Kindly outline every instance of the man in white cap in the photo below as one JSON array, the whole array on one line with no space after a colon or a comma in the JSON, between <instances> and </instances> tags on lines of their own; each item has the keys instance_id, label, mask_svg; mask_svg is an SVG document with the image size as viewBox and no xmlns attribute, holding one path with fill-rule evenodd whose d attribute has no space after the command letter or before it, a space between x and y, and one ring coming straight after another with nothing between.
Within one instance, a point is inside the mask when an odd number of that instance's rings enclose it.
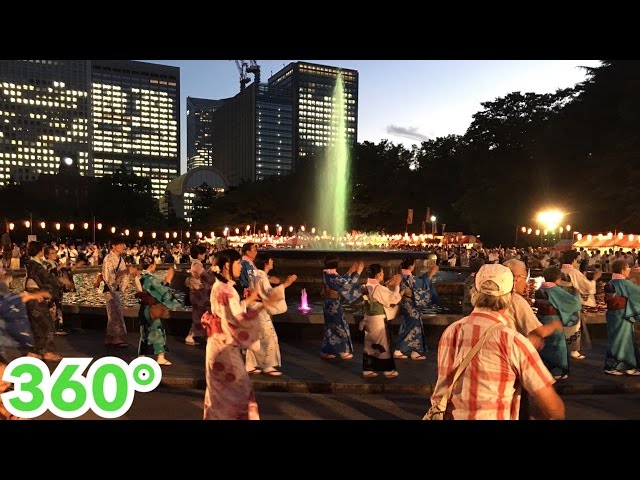
<instances>
[{"instance_id":1,"label":"man in white cap","mask_svg":"<svg viewBox=\"0 0 640 480\"><path fill-rule=\"evenodd\" d=\"M432 405L438 405L448 391L458 366L490 327L495 326L487 335L484 343L460 376L448 401L445 419L478 419L517 420L519 416L519 409L521 386L534 397L543 417L550 419L564 419L565 413L564 404L553 387L555 381L532 344L510 326L505 314L511 302L511 293L513 289L513 274L507 267L497 264L486 264L476 273L475 290L472 300L475 309L470 315L452 324L444 332L438 345L438 378L431 400Z\"/></svg>"}]
</instances>

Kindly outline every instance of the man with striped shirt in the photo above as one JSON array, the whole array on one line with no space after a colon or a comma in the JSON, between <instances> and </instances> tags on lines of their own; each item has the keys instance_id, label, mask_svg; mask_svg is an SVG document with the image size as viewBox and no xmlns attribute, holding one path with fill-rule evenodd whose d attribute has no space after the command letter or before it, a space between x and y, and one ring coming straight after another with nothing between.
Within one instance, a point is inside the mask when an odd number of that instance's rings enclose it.
<instances>
[{"instance_id":1,"label":"man with striped shirt","mask_svg":"<svg viewBox=\"0 0 640 480\"><path fill-rule=\"evenodd\" d=\"M452 324L444 332L438 345L438 378L431 400L431 405L437 405L443 395L445 395L459 365L487 329L497 322L503 325L490 332L484 344L458 379L448 403L445 418L472 420L479 419L518 420L520 399L520 385L533 396L544 418L555 419L564 419L564 404L553 387L554 379L543 363L537 351L527 339L510 327L505 314L510 305L513 286L513 276L509 268L498 264L486 264L477 272L475 283L476 291L472 299L474 310L470 315Z\"/></svg>"}]
</instances>

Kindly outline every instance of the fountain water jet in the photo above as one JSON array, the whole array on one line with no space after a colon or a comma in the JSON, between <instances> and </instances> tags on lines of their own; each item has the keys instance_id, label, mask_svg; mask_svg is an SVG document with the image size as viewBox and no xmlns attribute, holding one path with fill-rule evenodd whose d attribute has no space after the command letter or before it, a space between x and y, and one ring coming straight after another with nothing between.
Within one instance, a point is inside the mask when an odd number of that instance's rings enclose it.
<instances>
[{"instance_id":1,"label":"fountain water jet","mask_svg":"<svg viewBox=\"0 0 640 480\"><path fill-rule=\"evenodd\" d=\"M321 159L320 172L316 195L316 225L329 232L329 236L343 237L346 230L347 200L350 193L350 165L349 146L347 141L346 112L344 82L341 74L338 74L332 100L331 129L331 137L328 147L325 151L325 157ZM337 241L333 248L338 249Z\"/></svg>"},{"instance_id":2,"label":"fountain water jet","mask_svg":"<svg viewBox=\"0 0 640 480\"><path fill-rule=\"evenodd\" d=\"M309 308L308 301L306 290L306 289L303 288L301 291L301 301L300 306L298 309L301 313L306 314L313 309Z\"/></svg>"}]
</instances>

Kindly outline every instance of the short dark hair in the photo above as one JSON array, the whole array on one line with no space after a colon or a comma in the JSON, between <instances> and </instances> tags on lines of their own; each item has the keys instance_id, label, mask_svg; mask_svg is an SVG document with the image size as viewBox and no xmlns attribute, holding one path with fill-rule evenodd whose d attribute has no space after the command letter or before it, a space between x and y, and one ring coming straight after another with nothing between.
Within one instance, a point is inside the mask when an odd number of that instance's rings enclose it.
<instances>
[{"instance_id":1,"label":"short dark hair","mask_svg":"<svg viewBox=\"0 0 640 480\"><path fill-rule=\"evenodd\" d=\"M545 279L546 282L555 282L560 278L562 273L560 268L556 266L550 266L543 270L543 275Z\"/></svg>"},{"instance_id":2,"label":"short dark hair","mask_svg":"<svg viewBox=\"0 0 640 480\"><path fill-rule=\"evenodd\" d=\"M206 253L206 249L203 245L197 244L190 247L190 256L195 259L197 259L197 256L201 254L205 254Z\"/></svg>"},{"instance_id":3,"label":"short dark hair","mask_svg":"<svg viewBox=\"0 0 640 480\"><path fill-rule=\"evenodd\" d=\"M253 262L256 268L264 271L265 266L267 265L269 261L272 257L264 253L259 253L256 257Z\"/></svg>"},{"instance_id":4,"label":"short dark hair","mask_svg":"<svg viewBox=\"0 0 640 480\"><path fill-rule=\"evenodd\" d=\"M30 257L34 257L43 249L43 245L41 242L37 241L30 241L27 245L27 255Z\"/></svg>"},{"instance_id":5,"label":"short dark hair","mask_svg":"<svg viewBox=\"0 0 640 480\"><path fill-rule=\"evenodd\" d=\"M369 278L372 278L382 271L382 266L379 264L375 263L368 266L367 270L367 274Z\"/></svg>"},{"instance_id":6,"label":"short dark hair","mask_svg":"<svg viewBox=\"0 0 640 480\"><path fill-rule=\"evenodd\" d=\"M121 237L112 237L110 240L111 245L112 247L116 245L125 244L126 244L125 240Z\"/></svg>"},{"instance_id":7,"label":"short dark hair","mask_svg":"<svg viewBox=\"0 0 640 480\"><path fill-rule=\"evenodd\" d=\"M243 256L244 255L249 251L252 249L255 244L256 243L251 242L247 242L249 243L245 243L241 248L241 252Z\"/></svg>"},{"instance_id":8,"label":"short dark hair","mask_svg":"<svg viewBox=\"0 0 640 480\"><path fill-rule=\"evenodd\" d=\"M575 259L579 256L579 253L575 250L567 250L562 252L561 257L563 265L564 264L572 264Z\"/></svg>"},{"instance_id":9,"label":"short dark hair","mask_svg":"<svg viewBox=\"0 0 640 480\"><path fill-rule=\"evenodd\" d=\"M326 269L334 269L338 267L339 263L339 259L337 255L332 253L325 255L324 261L324 265Z\"/></svg>"},{"instance_id":10,"label":"short dark hair","mask_svg":"<svg viewBox=\"0 0 640 480\"><path fill-rule=\"evenodd\" d=\"M621 274L624 269L630 266L628 262L626 260L622 259L618 259L613 262L611 268L613 273Z\"/></svg>"},{"instance_id":11,"label":"short dark hair","mask_svg":"<svg viewBox=\"0 0 640 480\"><path fill-rule=\"evenodd\" d=\"M401 263L400 265L402 269L407 269L415 263L415 258L411 257L405 257Z\"/></svg>"}]
</instances>

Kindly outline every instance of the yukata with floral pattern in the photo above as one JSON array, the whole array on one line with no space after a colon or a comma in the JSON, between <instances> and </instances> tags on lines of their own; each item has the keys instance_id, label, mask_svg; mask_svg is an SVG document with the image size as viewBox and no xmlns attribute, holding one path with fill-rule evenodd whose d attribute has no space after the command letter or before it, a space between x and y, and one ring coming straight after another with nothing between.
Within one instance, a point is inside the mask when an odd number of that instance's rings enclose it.
<instances>
[{"instance_id":1,"label":"yukata with floral pattern","mask_svg":"<svg viewBox=\"0 0 640 480\"><path fill-rule=\"evenodd\" d=\"M140 308L139 318L140 332L139 355L147 355L164 353L168 350L166 346L166 332L161 319L154 319L150 313L150 309L153 302L145 302L143 301ZM148 270L143 270L140 279L140 283L143 291L149 294L156 302L161 303L168 308L174 308L182 306L168 286L164 284Z\"/></svg>"},{"instance_id":2,"label":"yukata with floral pattern","mask_svg":"<svg viewBox=\"0 0 640 480\"><path fill-rule=\"evenodd\" d=\"M251 380L246 369L241 349L248 348L260 337L260 326L257 310L248 310L244 300L240 300L240 296L234 287L235 282L228 280L226 284L217 278L210 293L211 310L214 320L207 342L205 366L206 372L206 390L204 404L204 420L259 420L259 412Z\"/></svg>"},{"instance_id":3,"label":"yukata with floral pattern","mask_svg":"<svg viewBox=\"0 0 640 480\"><path fill-rule=\"evenodd\" d=\"M359 283L360 274L356 272L349 274L339 275L335 269L324 269L323 275L325 286L325 298L323 307L324 323L324 330L321 353L325 355L353 354L353 347L350 332L341 303L341 298L350 303L362 296L362 292Z\"/></svg>"},{"instance_id":4,"label":"yukata with floral pattern","mask_svg":"<svg viewBox=\"0 0 640 480\"><path fill-rule=\"evenodd\" d=\"M404 355L408 355L415 352L422 357L427 350L420 310L428 307L439 302L437 291L430 278L428 271L418 277L414 276L410 270L406 269L402 269L402 279L400 285L400 292L402 296L400 303L400 314L402 318L402 323L399 332L395 350L400 352Z\"/></svg>"}]
</instances>

